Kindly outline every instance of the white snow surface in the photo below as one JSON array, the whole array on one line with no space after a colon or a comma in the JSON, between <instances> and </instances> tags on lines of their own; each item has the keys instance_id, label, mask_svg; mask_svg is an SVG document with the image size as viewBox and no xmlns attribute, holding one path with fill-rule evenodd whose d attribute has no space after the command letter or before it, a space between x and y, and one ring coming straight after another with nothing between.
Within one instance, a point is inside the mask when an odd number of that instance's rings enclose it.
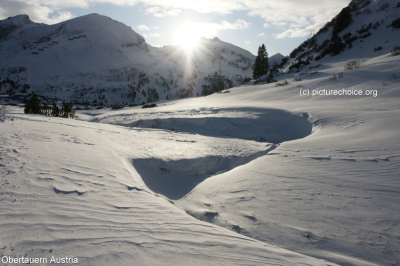
<instances>
[{"instance_id":1,"label":"white snow surface","mask_svg":"<svg viewBox=\"0 0 400 266\"><path fill-rule=\"evenodd\" d=\"M150 173L164 174L164 170L158 164L163 161L170 165L181 160L194 160L194 168L202 160L214 163L213 158L218 157L228 165L237 156L239 161L264 151L270 146L264 143L244 142L233 139L221 140L217 138L150 129L135 129L111 125L22 114L20 108L7 108L6 120L1 124L0 151L1 200L0 245L3 262L10 258L47 258L48 262L53 258L78 259L80 265L202 265L206 264L235 265L287 264L296 265L328 265L325 261L312 258L247 237L220 226L197 220L171 201L149 189L133 165L138 162L138 169L152 163ZM183 169L192 175L197 171L209 169L204 165L204 169ZM182 179L195 177L181 175Z\"/></svg>"},{"instance_id":2,"label":"white snow surface","mask_svg":"<svg viewBox=\"0 0 400 266\"><path fill-rule=\"evenodd\" d=\"M286 86L271 84L239 87L208 96L157 103L158 107L143 109L137 107L114 110L107 109L78 112L79 119L73 120L24 114L20 107L8 107L0 125L0 176L1 192L0 248L2 256L40 258L63 257L78 258L81 265L205 265L378 265L399 265L400 259L400 130L400 75L399 58L386 53L372 58L359 57L362 67L348 71L342 69L349 59L326 60L316 71L282 75L279 82L288 81ZM363 96L311 96L315 92L361 90ZM343 78L332 79L334 73L341 73Z\"/></svg>"}]
</instances>

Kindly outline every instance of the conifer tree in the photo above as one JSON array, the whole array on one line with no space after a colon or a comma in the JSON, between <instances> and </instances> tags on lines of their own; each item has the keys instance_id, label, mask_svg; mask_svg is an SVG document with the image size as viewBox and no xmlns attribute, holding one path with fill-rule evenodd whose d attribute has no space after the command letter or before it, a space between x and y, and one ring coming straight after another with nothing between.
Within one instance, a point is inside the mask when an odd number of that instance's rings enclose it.
<instances>
[{"instance_id":1,"label":"conifer tree","mask_svg":"<svg viewBox=\"0 0 400 266\"><path fill-rule=\"evenodd\" d=\"M253 79L257 79L260 75L260 46L258 49L258 55L256 56L253 72Z\"/></svg>"},{"instance_id":2,"label":"conifer tree","mask_svg":"<svg viewBox=\"0 0 400 266\"><path fill-rule=\"evenodd\" d=\"M41 113L41 109L40 100L36 94L34 93L33 93L30 99L26 102L24 112L26 113L39 114Z\"/></svg>"},{"instance_id":3,"label":"conifer tree","mask_svg":"<svg viewBox=\"0 0 400 266\"><path fill-rule=\"evenodd\" d=\"M75 116L74 112L72 108L73 108L73 106L72 102L68 103L67 103L64 101L63 101L61 109L60 116L64 118L74 118Z\"/></svg>"},{"instance_id":4,"label":"conifer tree","mask_svg":"<svg viewBox=\"0 0 400 266\"><path fill-rule=\"evenodd\" d=\"M59 117L60 113L60 109L54 101L52 111L52 116L57 117Z\"/></svg>"},{"instance_id":5,"label":"conifer tree","mask_svg":"<svg viewBox=\"0 0 400 266\"><path fill-rule=\"evenodd\" d=\"M258 49L258 54L255 60L254 68L253 73L253 78L255 79L259 78L259 77L267 74L269 70L268 54L266 48L264 44L262 44Z\"/></svg>"}]
</instances>

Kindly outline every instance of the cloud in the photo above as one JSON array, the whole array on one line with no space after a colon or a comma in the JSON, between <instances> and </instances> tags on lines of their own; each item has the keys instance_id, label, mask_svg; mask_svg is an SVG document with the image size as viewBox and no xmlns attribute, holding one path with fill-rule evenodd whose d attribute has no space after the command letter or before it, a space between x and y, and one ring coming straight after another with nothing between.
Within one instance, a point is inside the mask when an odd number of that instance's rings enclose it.
<instances>
[{"instance_id":1,"label":"cloud","mask_svg":"<svg viewBox=\"0 0 400 266\"><path fill-rule=\"evenodd\" d=\"M190 23L184 23L179 27L175 28L175 42L179 44L184 39L198 39L202 37L207 38L213 38L217 36L219 31L230 30L228 31L241 30L250 27L250 23L244 20L239 19L234 22L229 22L224 20L217 23L208 23L204 22Z\"/></svg>"},{"instance_id":2,"label":"cloud","mask_svg":"<svg viewBox=\"0 0 400 266\"><path fill-rule=\"evenodd\" d=\"M22 14L28 14L30 17L30 19L36 22L40 22L50 24L52 24L67 20L73 17L71 13L57 8L54 8L37 3L37 1L29 1L7 0L0 0L0 19L4 19L8 17L17 15Z\"/></svg>"},{"instance_id":3,"label":"cloud","mask_svg":"<svg viewBox=\"0 0 400 266\"><path fill-rule=\"evenodd\" d=\"M265 35L264 33L261 33L256 36L261 37Z\"/></svg>"},{"instance_id":4,"label":"cloud","mask_svg":"<svg viewBox=\"0 0 400 266\"><path fill-rule=\"evenodd\" d=\"M195 26L193 27L202 33L202 37L211 38L217 36L219 31L226 30L240 30L248 28L250 25L250 23L243 20L239 19L232 23L224 20L225 21L221 21L218 23L195 23Z\"/></svg>"},{"instance_id":5,"label":"cloud","mask_svg":"<svg viewBox=\"0 0 400 266\"><path fill-rule=\"evenodd\" d=\"M145 38L156 38L162 36L160 34L156 32L157 33L143 34L144 39Z\"/></svg>"},{"instance_id":6,"label":"cloud","mask_svg":"<svg viewBox=\"0 0 400 266\"><path fill-rule=\"evenodd\" d=\"M275 38L280 39L286 38L305 37L313 35L316 32L326 24L327 20L327 18L331 18L336 14L339 12L336 10L330 10L330 11L310 17L309 21L307 24L295 23L291 23L288 29L287 29L280 33L276 34L275 33Z\"/></svg>"},{"instance_id":7,"label":"cloud","mask_svg":"<svg viewBox=\"0 0 400 266\"><path fill-rule=\"evenodd\" d=\"M149 31L150 29L148 26L144 25L138 25L137 28L138 30L143 31Z\"/></svg>"},{"instance_id":8,"label":"cloud","mask_svg":"<svg viewBox=\"0 0 400 266\"><path fill-rule=\"evenodd\" d=\"M275 37L280 39L285 38L302 37L309 36L312 32L316 32L320 28L327 22L333 18L340 10L350 2L350 0L326 0L317 2L314 0L306 0L300 1L290 0L268 1L259 2L255 0L253 1L248 1L248 14L251 16L257 16L262 18L267 22L262 25L266 28L273 26L281 28L282 32L275 35Z\"/></svg>"},{"instance_id":9,"label":"cloud","mask_svg":"<svg viewBox=\"0 0 400 266\"><path fill-rule=\"evenodd\" d=\"M226 21L222 21L218 24L215 24L217 29L230 30L238 30L248 28L250 25L250 23L240 19L237 19L235 23L231 23Z\"/></svg>"},{"instance_id":10,"label":"cloud","mask_svg":"<svg viewBox=\"0 0 400 266\"><path fill-rule=\"evenodd\" d=\"M157 33L152 33L148 36L151 37L160 37L160 34L156 32Z\"/></svg>"},{"instance_id":11,"label":"cloud","mask_svg":"<svg viewBox=\"0 0 400 266\"><path fill-rule=\"evenodd\" d=\"M171 10L191 10L196 11L200 13L228 14L234 11L242 10L246 10L246 4L247 0L233 0L229 1L223 0L204 0L200 1L196 0L168 0L170 1L162 0L138 0L144 5L158 7L162 9ZM126 2L131 2L128 0L126 0Z\"/></svg>"},{"instance_id":12,"label":"cloud","mask_svg":"<svg viewBox=\"0 0 400 266\"><path fill-rule=\"evenodd\" d=\"M285 38L301 36L306 36L309 31L316 30L327 22L345 6L351 1L349 0L325 0L316 2L316 0L304 0L300 1L296 0L232 0L228 1L224 0L150 0L65 0L61 1L47 0L0 0L0 19L20 14L28 14L32 20L49 24L72 18L74 16L65 10L65 8L87 8L97 3L110 4L122 6L132 6L139 5L143 6L146 13L155 17L179 16L182 12L189 10L200 13L219 14L229 14L235 12L245 12L250 16L260 17L265 20L263 26L266 28L276 26L281 27L282 32L276 35L277 38ZM234 23L222 22L212 26L216 30L234 30L249 28L249 23L243 20L238 20Z\"/></svg>"},{"instance_id":13,"label":"cloud","mask_svg":"<svg viewBox=\"0 0 400 266\"><path fill-rule=\"evenodd\" d=\"M158 6L154 6L146 9L146 13L149 14L150 14L156 17L177 16L182 12L180 9L164 9Z\"/></svg>"},{"instance_id":14,"label":"cloud","mask_svg":"<svg viewBox=\"0 0 400 266\"><path fill-rule=\"evenodd\" d=\"M279 27L283 27L287 25L288 23L285 21L276 21L272 22L273 25Z\"/></svg>"},{"instance_id":15,"label":"cloud","mask_svg":"<svg viewBox=\"0 0 400 266\"><path fill-rule=\"evenodd\" d=\"M151 29L157 30L159 28L158 26L152 27L150 28L149 26L145 25L139 25L137 26L136 26L138 30L146 32L151 31ZM145 38L156 38L162 36L157 32L152 32L154 33L149 33L143 34L141 35Z\"/></svg>"}]
</instances>

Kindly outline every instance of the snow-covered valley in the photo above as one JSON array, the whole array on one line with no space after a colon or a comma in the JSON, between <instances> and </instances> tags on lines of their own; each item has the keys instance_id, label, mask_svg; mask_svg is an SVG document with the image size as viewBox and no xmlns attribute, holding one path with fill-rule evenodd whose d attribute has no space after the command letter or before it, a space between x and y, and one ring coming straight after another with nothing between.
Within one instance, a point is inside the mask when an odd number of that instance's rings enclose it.
<instances>
[{"instance_id":1,"label":"snow-covered valley","mask_svg":"<svg viewBox=\"0 0 400 266\"><path fill-rule=\"evenodd\" d=\"M365 61L362 68L346 71L342 79L331 80L332 73L341 72L346 61L327 63L315 74L298 79L296 74L286 74L287 86L273 84L239 87L206 97L160 102L156 108L143 109L139 107L110 110L79 111L77 120L23 114L21 108L8 106L1 127L1 247L3 255L34 257L75 257L84 265L131 264L202 264L243 265L298 264L323 265L337 263L343 265L398 265L400 229L399 124L399 80L391 77L400 73L397 57L387 54ZM300 90L343 89L376 90L377 96L300 96ZM278 140L273 137L277 135L286 136Z\"/></svg>"},{"instance_id":2,"label":"snow-covered valley","mask_svg":"<svg viewBox=\"0 0 400 266\"><path fill-rule=\"evenodd\" d=\"M82 121L21 115L20 109L8 107L5 121L2 125L1 146L1 226L1 246L3 256L34 258L59 258L78 259L79 264L86 265L133 264L180 265L215 264L261 264L280 263L325 265L326 263L249 238L222 227L197 220L172 201L150 190L134 167L147 166L139 160L156 161L151 167L161 175L165 172L157 163L161 160L178 160L183 157L192 159L197 169L193 169L190 176L177 176L183 179L171 181L184 183L185 179L191 179L201 165L206 172L209 168L201 163L213 163L216 156L227 162L233 161L231 153L236 153L240 162L270 147L265 143L243 142L232 139L222 140L217 138L152 129L139 129ZM138 161L139 165L131 164Z\"/></svg>"}]
</instances>

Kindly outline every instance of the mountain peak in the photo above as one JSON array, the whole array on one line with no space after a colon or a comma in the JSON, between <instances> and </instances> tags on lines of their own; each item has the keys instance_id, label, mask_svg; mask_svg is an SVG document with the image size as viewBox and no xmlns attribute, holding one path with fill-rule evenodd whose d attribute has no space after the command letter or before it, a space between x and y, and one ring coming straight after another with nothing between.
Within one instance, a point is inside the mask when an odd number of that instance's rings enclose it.
<instances>
[{"instance_id":1,"label":"mountain peak","mask_svg":"<svg viewBox=\"0 0 400 266\"><path fill-rule=\"evenodd\" d=\"M275 66L275 65L279 65L281 63L282 59L283 59L286 57L279 53L278 53L276 54L275 54L269 57L269 64L271 68Z\"/></svg>"},{"instance_id":2,"label":"mountain peak","mask_svg":"<svg viewBox=\"0 0 400 266\"><path fill-rule=\"evenodd\" d=\"M93 38L93 41L99 42L106 39L113 43L118 43L123 45L140 44L145 43L145 39L141 35L136 32L130 27L109 17L97 14L98 13L92 13L90 14L75 18L65 22L65 27L68 32L83 32L89 35Z\"/></svg>"},{"instance_id":3,"label":"mountain peak","mask_svg":"<svg viewBox=\"0 0 400 266\"><path fill-rule=\"evenodd\" d=\"M37 25L37 24L31 21L27 15L17 15L17 16L6 18L8 19L0 20L0 41L2 41L9 38L16 32L20 30L24 27L28 26L28 27Z\"/></svg>"},{"instance_id":4,"label":"mountain peak","mask_svg":"<svg viewBox=\"0 0 400 266\"><path fill-rule=\"evenodd\" d=\"M103 22L107 22L112 21L117 22L109 17L102 15L101 15L97 13L91 13L86 15L85 15L71 19L70 21L92 21Z\"/></svg>"},{"instance_id":5,"label":"mountain peak","mask_svg":"<svg viewBox=\"0 0 400 266\"><path fill-rule=\"evenodd\" d=\"M0 21L0 25L5 25L12 26L21 27L28 24L34 24L34 22L30 20L29 16L25 14L21 14L16 16L10 17L4 20Z\"/></svg>"}]
</instances>

